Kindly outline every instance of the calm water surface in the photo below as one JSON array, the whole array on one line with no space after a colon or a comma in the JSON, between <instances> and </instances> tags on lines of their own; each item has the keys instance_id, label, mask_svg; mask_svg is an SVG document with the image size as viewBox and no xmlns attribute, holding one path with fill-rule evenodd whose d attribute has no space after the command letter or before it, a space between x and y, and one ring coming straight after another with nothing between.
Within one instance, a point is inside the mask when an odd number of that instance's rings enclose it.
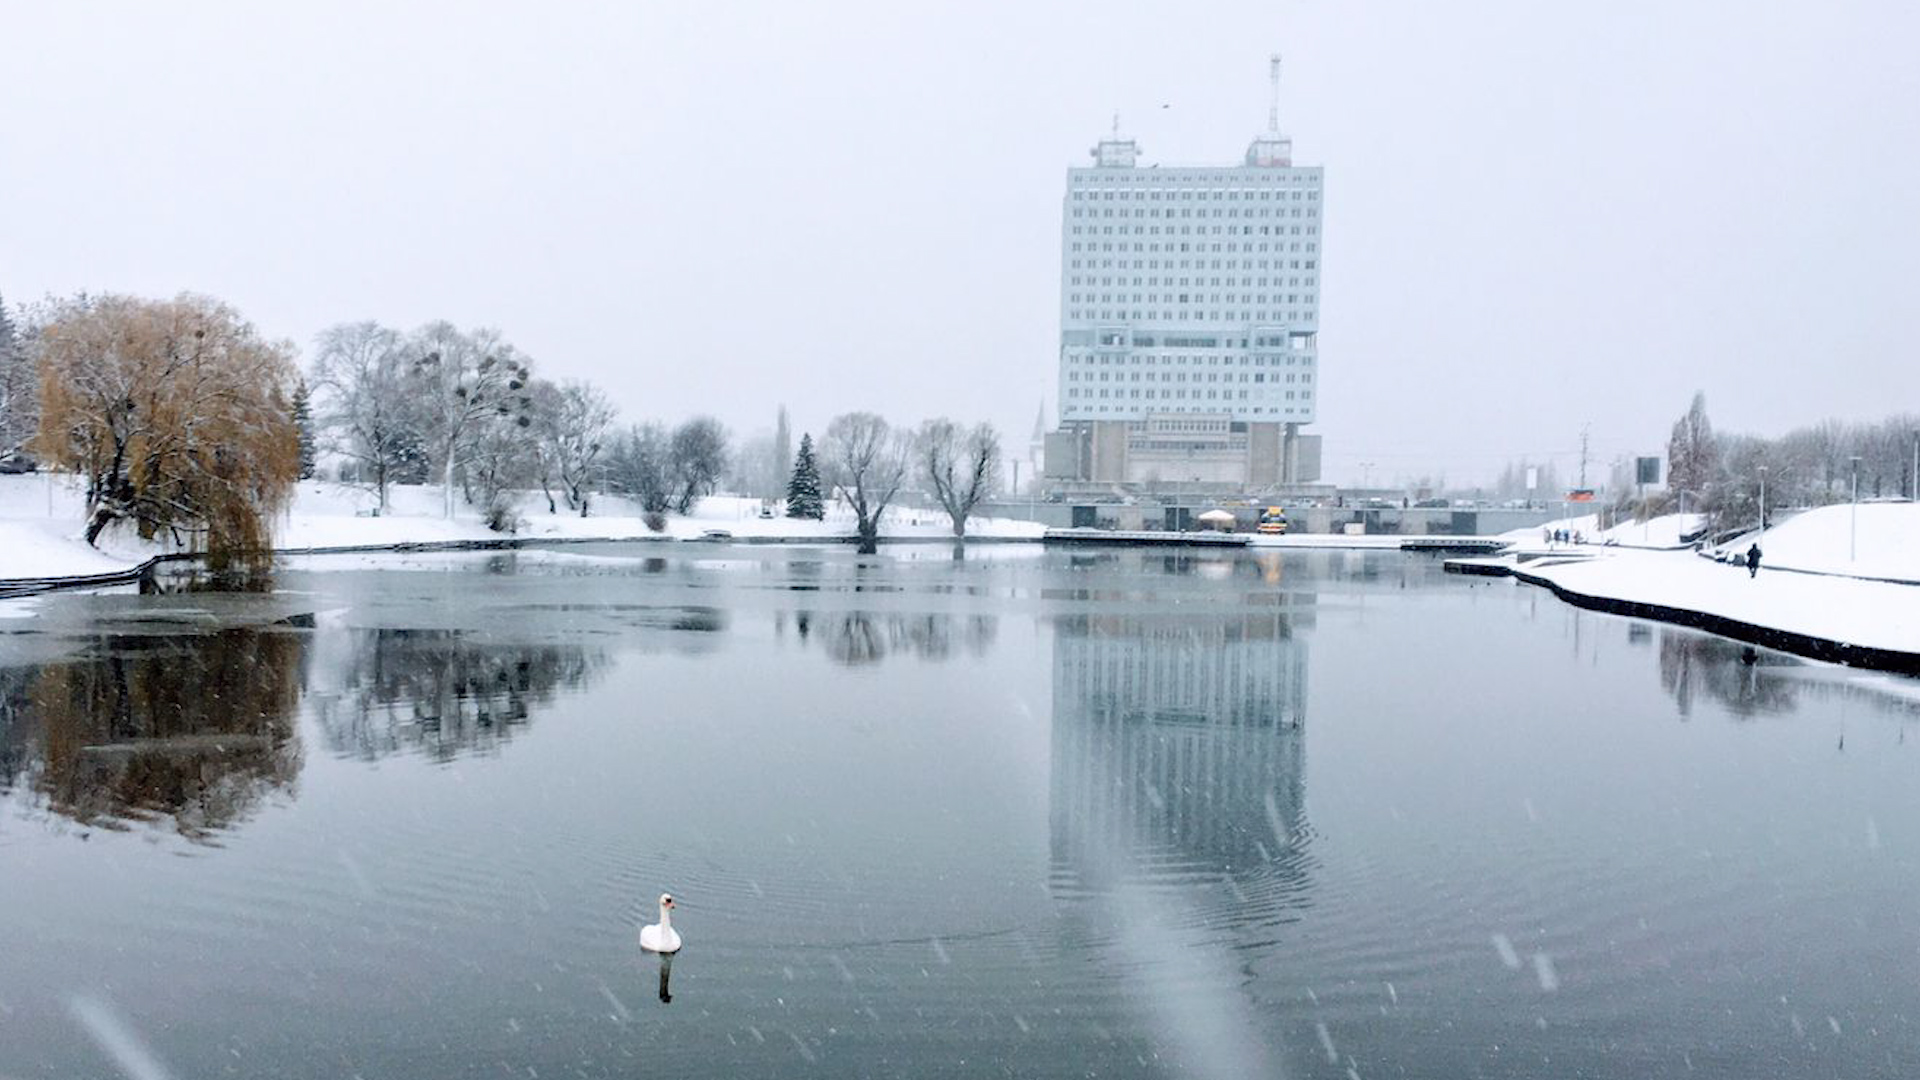
<instances>
[{"instance_id":1,"label":"calm water surface","mask_svg":"<svg viewBox=\"0 0 1920 1080\"><path fill-rule=\"evenodd\" d=\"M1920 684L1814 665L1689 632L1572 610L1535 589L1443 575L1433 560L1394 553L1062 553L1015 547L903 548L863 560L844 550L676 546L304 561L280 575L274 595L61 595L0 607L0 1076L531 1077L663 1076L1914 1077L1920 1060ZM667 963L636 948L660 891L676 893L685 950Z\"/></svg>"}]
</instances>

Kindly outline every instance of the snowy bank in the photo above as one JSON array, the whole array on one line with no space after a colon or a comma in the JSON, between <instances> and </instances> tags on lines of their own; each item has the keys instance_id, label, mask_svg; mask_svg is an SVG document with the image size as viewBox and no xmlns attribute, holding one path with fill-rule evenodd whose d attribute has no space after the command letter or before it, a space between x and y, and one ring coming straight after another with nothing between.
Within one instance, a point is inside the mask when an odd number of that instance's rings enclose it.
<instances>
[{"instance_id":1,"label":"snowy bank","mask_svg":"<svg viewBox=\"0 0 1920 1080\"><path fill-rule=\"evenodd\" d=\"M302 481L291 506L275 527L275 548L287 552L548 541L697 540L719 531L738 541L845 543L855 536L855 520L850 510L832 506L824 521L760 517L760 500L726 496L702 499L688 516L669 515L663 532L650 530L638 508L622 498L595 498L588 518L560 506L552 513L539 492L522 493L516 505L523 526L512 536L490 530L476 509L462 505L447 519L438 486L397 486L390 488L387 512L376 516L377 498L365 489L324 481ZM131 574L167 549L113 529L95 547L83 540L84 490L73 477L43 474L0 476L0 583ZM883 540L952 540L951 522L945 513L897 507L886 514L881 531ZM1039 540L1045 529L1037 523L1003 519L972 519L968 524L969 539Z\"/></svg>"},{"instance_id":2,"label":"snowy bank","mask_svg":"<svg viewBox=\"0 0 1920 1080\"><path fill-rule=\"evenodd\" d=\"M1751 579L1745 568L1704 560L1687 551L1661 552L1613 549L1597 557L1570 559L1543 558L1516 565L1512 574L1524 581L1549 587L1564 599L1581 606L1693 626L1727 636L1820 659L1866 667L1920 674L1920 586L1764 570Z\"/></svg>"},{"instance_id":3,"label":"snowy bank","mask_svg":"<svg viewBox=\"0 0 1920 1080\"><path fill-rule=\"evenodd\" d=\"M1920 503L1891 501L1836 505L1805 511L1755 536L1743 536L1714 555L1743 555L1749 543L1758 543L1763 552L1763 567L1807 572L1920 583Z\"/></svg>"}]
</instances>

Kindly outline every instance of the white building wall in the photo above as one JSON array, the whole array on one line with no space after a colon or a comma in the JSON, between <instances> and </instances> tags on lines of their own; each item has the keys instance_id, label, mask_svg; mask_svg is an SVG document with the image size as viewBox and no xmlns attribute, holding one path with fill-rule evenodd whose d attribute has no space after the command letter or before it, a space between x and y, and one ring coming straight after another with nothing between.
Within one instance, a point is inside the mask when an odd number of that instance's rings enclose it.
<instances>
[{"instance_id":1,"label":"white building wall","mask_svg":"<svg viewBox=\"0 0 1920 1080\"><path fill-rule=\"evenodd\" d=\"M1235 421L1308 423L1315 419L1322 207L1322 169L1286 165L1183 168L1112 166L1070 169L1063 207L1059 420L1143 420L1150 414L1185 412L1226 413ZM1132 154L1101 155L1101 159L1131 162Z\"/></svg>"}]
</instances>

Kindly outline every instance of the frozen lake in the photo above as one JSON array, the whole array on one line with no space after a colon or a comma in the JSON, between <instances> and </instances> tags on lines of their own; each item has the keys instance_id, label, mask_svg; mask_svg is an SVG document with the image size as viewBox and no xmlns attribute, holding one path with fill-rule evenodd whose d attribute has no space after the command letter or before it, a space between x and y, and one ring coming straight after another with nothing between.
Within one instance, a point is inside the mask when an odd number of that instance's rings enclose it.
<instances>
[{"instance_id":1,"label":"frozen lake","mask_svg":"<svg viewBox=\"0 0 1920 1080\"><path fill-rule=\"evenodd\" d=\"M643 545L504 554L311 558L279 574L274 595L59 595L0 607L0 1077L980 1077L1912 1077L1920 1060L1920 684L1797 661L1687 631L1569 609L1539 589L1442 575L1437 560L1391 552L1061 552L1009 546L902 546L862 560L847 549ZM661 891L675 893L685 949L668 966L636 945Z\"/></svg>"}]
</instances>

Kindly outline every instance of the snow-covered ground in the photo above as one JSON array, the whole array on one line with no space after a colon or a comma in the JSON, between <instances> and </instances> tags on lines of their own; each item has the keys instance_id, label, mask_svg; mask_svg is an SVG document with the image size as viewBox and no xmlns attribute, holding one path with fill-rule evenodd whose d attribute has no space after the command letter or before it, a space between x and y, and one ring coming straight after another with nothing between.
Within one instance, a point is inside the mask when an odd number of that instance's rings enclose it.
<instances>
[{"instance_id":1,"label":"snow-covered ground","mask_svg":"<svg viewBox=\"0 0 1920 1080\"><path fill-rule=\"evenodd\" d=\"M1920 504L1909 502L1876 502L1830 506L1805 511L1755 536L1744 536L1727 544L1729 551L1743 554L1750 543L1757 542L1762 550L1762 567L1786 568L1831 574L1920 582ZM1920 604L1920 590L1910 602Z\"/></svg>"},{"instance_id":2,"label":"snow-covered ground","mask_svg":"<svg viewBox=\"0 0 1920 1080\"><path fill-rule=\"evenodd\" d=\"M1548 530L1563 530L1580 534L1583 543L1659 549L1671 549L1683 546L1681 538L1697 532L1703 524L1703 516L1696 514L1669 514L1642 521L1626 521L1602 530L1599 515L1588 515L1561 519L1501 534L1501 538L1523 543L1543 543L1544 532Z\"/></svg>"},{"instance_id":3,"label":"snow-covered ground","mask_svg":"<svg viewBox=\"0 0 1920 1080\"><path fill-rule=\"evenodd\" d=\"M0 580L92 575L127 570L164 550L119 530L108 531L96 548L83 542L84 492L71 477L40 475L0 476ZM388 514L372 517L378 500L365 490L322 480L301 482L291 508L276 525L275 545L286 551L501 539L472 507L460 506L452 520L444 516L441 490L435 486L397 486L390 489ZM759 517L758 499L723 496L702 499L689 516L669 515L664 533L650 531L635 506L618 498L596 498L589 518L561 507L551 514L541 493L531 492L518 499L522 538L567 539L698 539L712 530L724 530L737 540L841 540L854 534L854 516L844 507L831 507L824 522ZM890 509L882 529L885 538L950 539L950 521L944 513L911 509ZM1004 519L972 519L968 526L968 536L1037 540L1045 529L1036 523Z\"/></svg>"},{"instance_id":4,"label":"snow-covered ground","mask_svg":"<svg viewBox=\"0 0 1920 1080\"><path fill-rule=\"evenodd\" d=\"M1688 550L1665 551L1586 545L1553 553L1522 552L1524 572L1586 597L1679 609L1845 644L1920 654L1920 503L1892 502L1834 506L1806 511L1762 533L1736 538L1715 554L1731 559L1756 541L1763 551L1759 575L1750 578L1743 563L1714 562ZM1694 526L1676 523L1666 527L1676 537Z\"/></svg>"},{"instance_id":5,"label":"snow-covered ground","mask_svg":"<svg viewBox=\"0 0 1920 1080\"><path fill-rule=\"evenodd\" d=\"M1757 626L1867 647L1920 654L1920 587L1814 575L1764 571L1751 580L1746 569L1702 559L1690 551L1658 552L1615 548L1600 557L1566 561L1545 559L1525 564L1524 571L1584 596L1681 609L1720 617Z\"/></svg>"}]
</instances>

